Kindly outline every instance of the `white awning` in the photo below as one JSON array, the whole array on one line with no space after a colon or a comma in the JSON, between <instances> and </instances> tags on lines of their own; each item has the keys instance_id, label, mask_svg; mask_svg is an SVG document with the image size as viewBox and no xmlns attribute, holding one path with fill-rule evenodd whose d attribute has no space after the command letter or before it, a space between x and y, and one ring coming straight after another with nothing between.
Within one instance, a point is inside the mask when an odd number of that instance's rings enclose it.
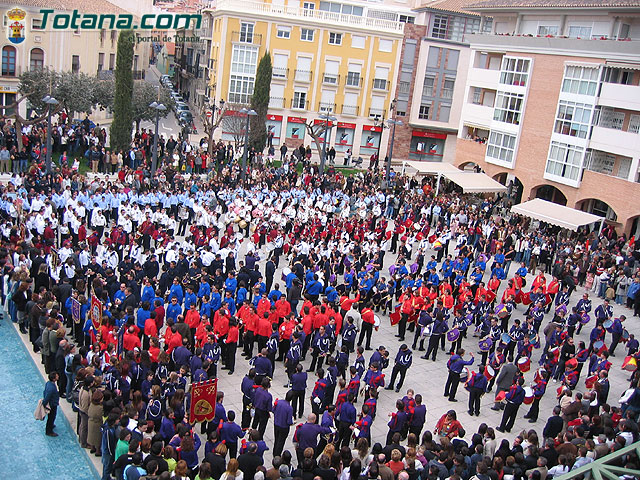
<instances>
[{"instance_id":1,"label":"white awning","mask_svg":"<svg viewBox=\"0 0 640 480\"><path fill-rule=\"evenodd\" d=\"M536 198L534 199L511 207L511 212L522 215L570 230L575 231L581 226L587 225L604 220L605 218L576 209L560 205L543 199Z\"/></svg>"},{"instance_id":2,"label":"white awning","mask_svg":"<svg viewBox=\"0 0 640 480\"><path fill-rule=\"evenodd\" d=\"M418 170L416 174L429 175L433 175L444 174L448 172L453 173L461 171L453 165L449 163L437 162L406 161L402 163L404 167L409 167L415 170Z\"/></svg>"},{"instance_id":3,"label":"white awning","mask_svg":"<svg viewBox=\"0 0 640 480\"><path fill-rule=\"evenodd\" d=\"M466 172L458 170L457 172L445 172L444 175L448 180L455 183L461 187L464 193L479 193L502 192L507 191L507 187L496 181L484 173Z\"/></svg>"}]
</instances>

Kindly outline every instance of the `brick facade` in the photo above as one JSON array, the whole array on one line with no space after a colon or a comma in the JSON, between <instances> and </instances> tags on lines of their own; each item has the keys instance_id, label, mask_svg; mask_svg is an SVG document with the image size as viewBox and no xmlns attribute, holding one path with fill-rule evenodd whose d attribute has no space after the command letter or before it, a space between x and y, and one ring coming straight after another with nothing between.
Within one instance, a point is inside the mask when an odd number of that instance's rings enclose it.
<instances>
[{"instance_id":1,"label":"brick facade","mask_svg":"<svg viewBox=\"0 0 640 480\"><path fill-rule=\"evenodd\" d=\"M415 80L421 73L417 71L419 58L422 45L422 38L426 36L428 28L424 25L410 24L406 23L404 29L404 38L402 48L400 67L404 63L405 49L407 39L411 39L417 41L413 62L414 69L411 78L411 82L409 90L408 104L405 116L396 116L397 119L403 122L403 126L397 126L395 135L394 146L394 158L401 159L408 159L413 129L409 125L409 121L415 88ZM397 90L394 98L398 98L398 92ZM421 91L416 93L420 95ZM397 89L400 88L398 83Z\"/></svg>"},{"instance_id":2,"label":"brick facade","mask_svg":"<svg viewBox=\"0 0 640 480\"><path fill-rule=\"evenodd\" d=\"M584 170L580 187L576 188L545 179L544 174L564 71L565 62L586 63L594 63L594 59L567 56L517 53L512 55L533 58L533 66L520 134L514 170L485 162L486 146L469 140L457 138L455 165L460 167L472 162L478 164L488 175L495 177L504 173L511 174L517 177L523 185L522 202L535 198L540 187L546 185L554 186L567 198L566 206L579 209L585 201L594 198L605 202L616 212L619 232L630 232L634 218L640 215L637 203L629 200L637 197L640 187L637 183L630 182L616 177Z\"/></svg>"}]
</instances>

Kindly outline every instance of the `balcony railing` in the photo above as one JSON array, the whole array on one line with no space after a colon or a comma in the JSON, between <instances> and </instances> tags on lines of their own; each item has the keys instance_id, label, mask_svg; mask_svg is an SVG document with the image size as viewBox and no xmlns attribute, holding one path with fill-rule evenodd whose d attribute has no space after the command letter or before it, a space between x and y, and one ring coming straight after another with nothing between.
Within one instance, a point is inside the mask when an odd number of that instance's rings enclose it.
<instances>
[{"instance_id":1,"label":"balcony railing","mask_svg":"<svg viewBox=\"0 0 640 480\"><path fill-rule=\"evenodd\" d=\"M336 86L339 84L340 80L340 76L336 74L324 73L323 78L323 83L327 85L332 85Z\"/></svg>"},{"instance_id":2,"label":"balcony railing","mask_svg":"<svg viewBox=\"0 0 640 480\"><path fill-rule=\"evenodd\" d=\"M306 70L296 69L295 71L295 75L294 80L300 82L307 82L305 83L311 82L312 75L312 71Z\"/></svg>"},{"instance_id":3,"label":"balcony railing","mask_svg":"<svg viewBox=\"0 0 640 480\"><path fill-rule=\"evenodd\" d=\"M356 116L358 115L359 107L356 105L342 105L342 110L341 112L343 115Z\"/></svg>"},{"instance_id":4,"label":"balcony railing","mask_svg":"<svg viewBox=\"0 0 640 480\"><path fill-rule=\"evenodd\" d=\"M299 6L270 3L258 1L232 0L219 0L209 2L218 12L227 11L235 14L244 13L255 15L265 15L281 20L291 20L298 24L302 22L314 23L320 26L337 25L349 28L356 28L400 34L404 32L404 23L398 21L371 17L366 13L362 16L352 15L313 9L306 9Z\"/></svg>"},{"instance_id":5,"label":"balcony railing","mask_svg":"<svg viewBox=\"0 0 640 480\"><path fill-rule=\"evenodd\" d=\"M325 113L334 113L336 108L336 104L334 103L323 102L319 102L319 111Z\"/></svg>"},{"instance_id":6,"label":"balcony railing","mask_svg":"<svg viewBox=\"0 0 640 480\"><path fill-rule=\"evenodd\" d=\"M285 67L273 67L272 70L272 78L279 79L286 79L288 76L289 69Z\"/></svg>"},{"instance_id":7,"label":"balcony railing","mask_svg":"<svg viewBox=\"0 0 640 480\"><path fill-rule=\"evenodd\" d=\"M286 99L281 97L270 97L269 104L269 108L276 108L280 109L285 107Z\"/></svg>"},{"instance_id":8,"label":"balcony railing","mask_svg":"<svg viewBox=\"0 0 640 480\"><path fill-rule=\"evenodd\" d=\"M238 31L232 31L232 43L239 43L255 45L262 45L262 34L251 33Z\"/></svg>"},{"instance_id":9,"label":"balcony railing","mask_svg":"<svg viewBox=\"0 0 640 480\"><path fill-rule=\"evenodd\" d=\"M372 82L372 88L378 90L387 91L389 86L389 81L385 79L380 79L374 78Z\"/></svg>"}]
</instances>

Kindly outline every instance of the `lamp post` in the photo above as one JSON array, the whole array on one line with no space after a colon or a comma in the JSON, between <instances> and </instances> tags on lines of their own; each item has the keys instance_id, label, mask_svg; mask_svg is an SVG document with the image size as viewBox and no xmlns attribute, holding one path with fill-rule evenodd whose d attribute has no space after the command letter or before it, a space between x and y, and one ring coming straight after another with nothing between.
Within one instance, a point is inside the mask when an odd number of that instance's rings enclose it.
<instances>
[{"instance_id":1,"label":"lamp post","mask_svg":"<svg viewBox=\"0 0 640 480\"><path fill-rule=\"evenodd\" d=\"M388 156L386 166L386 177L387 185L389 185L390 179L390 173L393 151L394 141L395 135L396 125L403 125L403 122L399 120L390 119L387 121L388 125L392 125L391 129L392 133Z\"/></svg>"},{"instance_id":2,"label":"lamp post","mask_svg":"<svg viewBox=\"0 0 640 480\"><path fill-rule=\"evenodd\" d=\"M154 144L152 156L152 169L151 174L154 175L157 167L158 143L159 118L160 112L166 111L166 107L164 104L154 101L148 106L156 111L155 127L154 140Z\"/></svg>"},{"instance_id":3,"label":"lamp post","mask_svg":"<svg viewBox=\"0 0 640 480\"><path fill-rule=\"evenodd\" d=\"M42 100L47 106L47 125L46 156L46 171L48 174L51 173L51 141L52 137L51 116L51 108L59 103L53 96L47 95Z\"/></svg>"},{"instance_id":4,"label":"lamp post","mask_svg":"<svg viewBox=\"0 0 640 480\"><path fill-rule=\"evenodd\" d=\"M328 114L320 115L320 118L325 121L324 140L323 144L323 148L320 161L320 165L319 170L321 175L323 175L326 162L327 152L327 141L328 143L327 134L330 127L329 122L334 122L337 118ZM331 123L331 127L333 124Z\"/></svg>"},{"instance_id":5,"label":"lamp post","mask_svg":"<svg viewBox=\"0 0 640 480\"><path fill-rule=\"evenodd\" d=\"M245 141L241 173L240 177L243 182L246 176L246 172L248 157L249 136L249 132L250 116L257 116L257 112L252 109L243 108L239 111L246 116Z\"/></svg>"}]
</instances>

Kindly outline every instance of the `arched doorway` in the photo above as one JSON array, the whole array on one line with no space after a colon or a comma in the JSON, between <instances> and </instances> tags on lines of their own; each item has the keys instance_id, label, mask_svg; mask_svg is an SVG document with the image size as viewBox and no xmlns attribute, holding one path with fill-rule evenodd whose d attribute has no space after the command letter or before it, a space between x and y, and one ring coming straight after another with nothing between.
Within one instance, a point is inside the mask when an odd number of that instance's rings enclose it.
<instances>
[{"instance_id":1,"label":"arched doorway","mask_svg":"<svg viewBox=\"0 0 640 480\"><path fill-rule=\"evenodd\" d=\"M545 184L546 185L541 185L532 189L532 196L535 198L539 198L561 205L566 206L567 202L567 199L563 192L557 188L551 185Z\"/></svg>"},{"instance_id":2,"label":"arched doorway","mask_svg":"<svg viewBox=\"0 0 640 480\"><path fill-rule=\"evenodd\" d=\"M464 162L457 167L462 171L479 173L484 173L484 171L481 167L481 166L474 162Z\"/></svg>"},{"instance_id":3,"label":"arched doorway","mask_svg":"<svg viewBox=\"0 0 640 480\"><path fill-rule=\"evenodd\" d=\"M625 230L628 234L628 239L635 235L635 238L640 238L640 215L628 219L626 224Z\"/></svg>"},{"instance_id":4,"label":"arched doorway","mask_svg":"<svg viewBox=\"0 0 640 480\"><path fill-rule=\"evenodd\" d=\"M505 185L508 189L505 195L510 198L513 204L517 204L521 203L524 187L522 183L519 178L507 172L500 172L502 173L495 174L492 178L503 185Z\"/></svg>"},{"instance_id":5,"label":"arched doorway","mask_svg":"<svg viewBox=\"0 0 640 480\"><path fill-rule=\"evenodd\" d=\"M603 217L610 221L615 222L617 221L617 215L615 211L605 202L598 199L591 198L589 199L585 199L580 201L576 204L576 208L589 213Z\"/></svg>"}]
</instances>

